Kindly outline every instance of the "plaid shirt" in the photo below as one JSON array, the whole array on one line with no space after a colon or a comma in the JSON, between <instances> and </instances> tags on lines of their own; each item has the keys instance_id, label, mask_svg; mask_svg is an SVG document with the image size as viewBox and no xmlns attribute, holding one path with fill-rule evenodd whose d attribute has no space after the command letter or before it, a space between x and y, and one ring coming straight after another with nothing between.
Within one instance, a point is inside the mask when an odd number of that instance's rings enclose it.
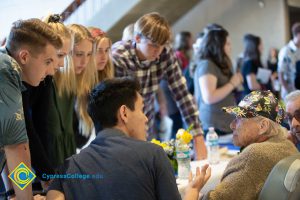
<instances>
[{"instance_id":1,"label":"plaid shirt","mask_svg":"<svg viewBox=\"0 0 300 200\"><path fill-rule=\"evenodd\" d=\"M168 82L170 89L182 115L188 125L193 124L195 129L191 132L195 135L203 133L199 118L199 112L191 94L188 91L186 84L186 80L182 75L181 70L175 55L170 47L166 47L161 54L158 60L150 62L151 61L140 61L137 56L134 42L127 42L121 41L114 44L112 48L113 61L115 66L115 73L116 77L131 76L138 78L142 87L141 94L144 99L144 111L148 119L149 133L152 133L154 124L154 103L155 95L159 87L159 84L164 76Z\"/></svg>"}]
</instances>

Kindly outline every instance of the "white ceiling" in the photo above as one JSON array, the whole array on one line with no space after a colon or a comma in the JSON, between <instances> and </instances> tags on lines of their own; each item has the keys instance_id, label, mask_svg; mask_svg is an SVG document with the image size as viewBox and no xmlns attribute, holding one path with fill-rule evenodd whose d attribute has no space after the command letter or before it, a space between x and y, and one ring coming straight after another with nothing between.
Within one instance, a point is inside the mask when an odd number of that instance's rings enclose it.
<instances>
[{"instance_id":1,"label":"white ceiling","mask_svg":"<svg viewBox=\"0 0 300 200\"><path fill-rule=\"evenodd\" d=\"M12 23L17 20L20 19L36 18L40 18L47 15L51 13L60 13L74 0L0 0L0 41L8 34Z\"/></svg>"}]
</instances>

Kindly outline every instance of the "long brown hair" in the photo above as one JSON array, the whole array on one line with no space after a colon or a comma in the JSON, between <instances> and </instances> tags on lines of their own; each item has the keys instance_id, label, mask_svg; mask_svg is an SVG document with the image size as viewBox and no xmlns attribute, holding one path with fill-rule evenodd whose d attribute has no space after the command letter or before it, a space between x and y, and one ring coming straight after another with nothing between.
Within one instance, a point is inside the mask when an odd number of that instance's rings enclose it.
<instances>
[{"instance_id":1,"label":"long brown hair","mask_svg":"<svg viewBox=\"0 0 300 200\"><path fill-rule=\"evenodd\" d=\"M226 43L227 38L229 34L228 33L225 29L223 29L217 28L219 29L214 29L210 30L206 33L205 34L201 42L201 44L197 55L199 59L208 59L215 63L221 70L223 74L224 74L229 77L233 76L232 75L232 63L230 59L224 50L224 47Z\"/></svg>"},{"instance_id":2,"label":"long brown hair","mask_svg":"<svg viewBox=\"0 0 300 200\"><path fill-rule=\"evenodd\" d=\"M254 63L259 66L262 66L261 59L261 54L259 50L259 46L261 42L260 36L259 38L258 36L251 34L246 34L244 37L244 46L245 46L243 54L243 61L245 62L249 60L250 60Z\"/></svg>"}]
</instances>

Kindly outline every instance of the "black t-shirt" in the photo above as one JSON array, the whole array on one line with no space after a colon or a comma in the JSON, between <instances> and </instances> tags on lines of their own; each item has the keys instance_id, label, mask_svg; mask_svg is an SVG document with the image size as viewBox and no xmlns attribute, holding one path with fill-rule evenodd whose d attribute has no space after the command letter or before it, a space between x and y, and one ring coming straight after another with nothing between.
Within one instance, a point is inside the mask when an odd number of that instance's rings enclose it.
<instances>
[{"instance_id":1,"label":"black t-shirt","mask_svg":"<svg viewBox=\"0 0 300 200\"><path fill-rule=\"evenodd\" d=\"M128 137L123 133L116 129L105 129L99 133L94 141L86 148L80 152L80 154L74 155L65 161L64 165L59 170L59 178L54 179L48 190L57 190L63 192L66 199L131 199L141 199L145 200L162 199L173 199L171 200L181 199L177 187L171 166L166 154L161 147L151 143L137 140Z\"/></svg>"},{"instance_id":2,"label":"black t-shirt","mask_svg":"<svg viewBox=\"0 0 300 200\"><path fill-rule=\"evenodd\" d=\"M272 72L273 73L277 72L277 64L278 66L277 62L272 63L269 59L267 62L268 70L269 68Z\"/></svg>"},{"instance_id":3,"label":"black t-shirt","mask_svg":"<svg viewBox=\"0 0 300 200\"><path fill-rule=\"evenodd\" d=\"M251 93L251 91L249 87L247 81L247 77L246 79L247 75L253 74L252 73L256 75L259 67L262 67L260 66L251 60L246 60L248 61L244 61L243 66L242 64L241 72L243 76L244 79L243 86L244 87L243 96L245 96L250 93Z\"/></svg>"},{"instance_id":4,"label":"black t-shirt","mask_svg":"<svg viewBox=\"0 0 300 200\"><path fill-rule=\"evenodd\" d=\"M26 90L22 92L22 97L24 114L29 143L31 158L31 163L36 175L43 181L42 174L47 173L55 173L54 168L48 157L46 152L45 145L48 142L46 134L41 128L45 123L42 122L46 120L48 110L51 109L48 105L49 97L49 88L52 83L52 77L47 76L45 80L41 82L39 86L35 87L31 86L25 82L22 83L26 88Z\"/></svg>"}]
</instances>

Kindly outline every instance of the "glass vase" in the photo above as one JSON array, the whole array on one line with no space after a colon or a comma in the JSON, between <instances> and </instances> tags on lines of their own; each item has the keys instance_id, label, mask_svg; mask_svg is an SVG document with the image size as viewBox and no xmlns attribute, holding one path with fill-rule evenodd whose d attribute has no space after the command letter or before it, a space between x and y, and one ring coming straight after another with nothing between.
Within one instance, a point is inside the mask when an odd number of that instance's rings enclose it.
<instances>
[{"instance_id":1,"label":"glass vase","mask_svg":"<svg viewBox=\"0 0 300 200\"><path fill-rule=\"evenodd\" d=\"M176 151L176 157L178 165L178 178L181 179L188 179L190 170L190 163L191 161L189 149L188 151Z\"/></svg>"}]
</instances>

